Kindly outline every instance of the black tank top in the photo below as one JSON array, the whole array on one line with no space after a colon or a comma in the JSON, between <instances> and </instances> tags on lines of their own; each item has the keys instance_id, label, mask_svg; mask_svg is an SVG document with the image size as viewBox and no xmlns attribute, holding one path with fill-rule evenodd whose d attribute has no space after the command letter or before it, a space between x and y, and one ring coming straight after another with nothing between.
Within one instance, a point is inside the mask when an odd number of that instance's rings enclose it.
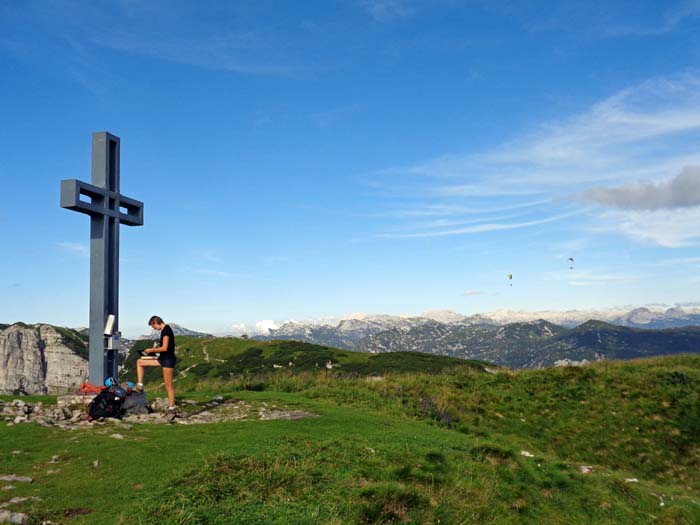
<instances>
[{"instance_id":1,"label":"black tank top","mask_svg":"<svg viewBox=\"0 0 700 525\"><path fill-rule=\"evenodd\" d=\"M169 336L168 346L166 350L160 353L160 357L170 357L175 355L175 337L173 331L170 326L166 324L161 331L160 336L160 345L162 348L165 335L166 336Z\"/></svg>"}]
</instances>

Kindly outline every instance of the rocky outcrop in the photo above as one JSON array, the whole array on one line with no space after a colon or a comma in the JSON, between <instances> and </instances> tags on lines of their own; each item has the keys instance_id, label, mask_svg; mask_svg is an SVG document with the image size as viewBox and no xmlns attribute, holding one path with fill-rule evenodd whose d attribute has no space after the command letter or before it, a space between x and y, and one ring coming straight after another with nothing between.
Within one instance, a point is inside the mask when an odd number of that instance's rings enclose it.
<instances>
[{"instance_id":1,"label":"rocky outcrop","mask_svg":"<svg viewBox=\"0 0 700 525\"><path fill-rule=\"evenodd\" d=\"M29 326L17 323L0 331L0 393L56 394L74 391L88 375L88 361L77 352L87 353L87 342L74 332L43 324Z\"/></svg>"}]
</instances>

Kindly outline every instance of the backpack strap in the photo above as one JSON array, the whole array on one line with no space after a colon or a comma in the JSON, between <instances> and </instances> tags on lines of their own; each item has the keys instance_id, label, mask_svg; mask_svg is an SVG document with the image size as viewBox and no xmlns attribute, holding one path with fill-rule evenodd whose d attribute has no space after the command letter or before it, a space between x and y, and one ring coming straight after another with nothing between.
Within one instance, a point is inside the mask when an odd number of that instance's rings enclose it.
<instances>
[{"instance_id":1,"label":"backpack strap","mask_svg":"<svg viewBox=\"0 0 700 525\"><path fill-rule=\"evenodd\" d=\"M86 415L89 422L91 419L88 412L86 397L89 394L99 394L106 388L101 386L96 386L86 381L81 384L79 388L79 392L82 393L83 409L84 414Z\"/></svg>"}]
</instances>

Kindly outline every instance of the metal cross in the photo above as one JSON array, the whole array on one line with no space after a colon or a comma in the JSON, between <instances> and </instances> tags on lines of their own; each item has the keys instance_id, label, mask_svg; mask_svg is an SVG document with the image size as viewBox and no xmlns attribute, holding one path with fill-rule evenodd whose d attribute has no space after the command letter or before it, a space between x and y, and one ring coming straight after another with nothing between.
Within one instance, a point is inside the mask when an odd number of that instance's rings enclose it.
<instances>
[{"instance_id":1,"label":"metal cross","mask_svg":"<svg viewBox=\"0 0 700 525\"><path fill-rule=\"evenodd\" d=\"M119 264L119 225L136 226L143 225L144 204L120 194L120 139L107 132L94 132L92 136L92 184L73 179L61 181L61 207L91 215L90 271L89 374L89 381L100 386L107 377L118 377L118 339L112 339L112 334L118 334ZM105 326L110 315L114 315L112 327Z\"/></svg>"}]
</instances>

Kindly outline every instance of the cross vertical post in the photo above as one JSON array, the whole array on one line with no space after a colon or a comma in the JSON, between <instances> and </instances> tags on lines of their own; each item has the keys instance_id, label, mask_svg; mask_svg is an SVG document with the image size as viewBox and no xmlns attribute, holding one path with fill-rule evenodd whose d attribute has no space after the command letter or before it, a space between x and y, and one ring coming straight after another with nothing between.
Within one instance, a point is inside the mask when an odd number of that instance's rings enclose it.
<instances>
[{"instance_id":1,"label":"cross vertical post","mask_svg":"<svg viewBox=\"0 0 700 525\"><path fill-rule=\"evenodd\" d=\"M90 215L90 299L89 344L89 380L94 384L102 384L107 377L118 377L118 340L112 336L118 333L119 309L119 225L143 226L143 203L120 195L120 139L107 132L97 132L92 134L92 185L76 180L62 180L61 185L61 207Z\"/></svg>"}]
</instances>

